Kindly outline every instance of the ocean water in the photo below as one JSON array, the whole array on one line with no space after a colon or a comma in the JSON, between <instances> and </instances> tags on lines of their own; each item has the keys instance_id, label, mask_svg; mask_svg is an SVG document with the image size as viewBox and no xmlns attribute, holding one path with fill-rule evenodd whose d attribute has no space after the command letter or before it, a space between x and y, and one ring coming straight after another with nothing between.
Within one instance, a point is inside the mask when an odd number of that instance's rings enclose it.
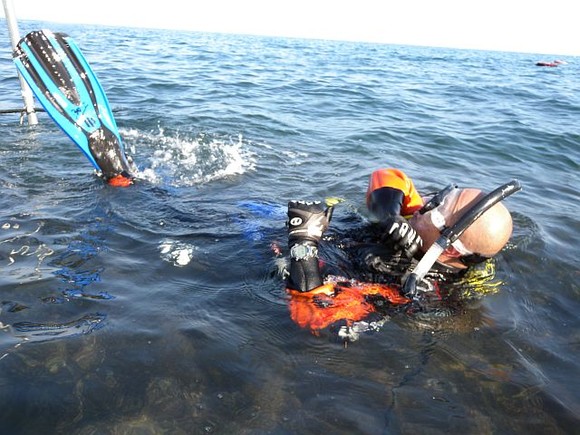
<instances>
[{"instance_id":1,"label":"ocean water","mask_svg":"<svg viewBox=\"0 0 580 435\"><path fill-rule=\"evenodd\" d=\"M246 434L577 433L580 420L580 304L579 269L580 58L566 58L567 64L556 68L535 67L541 55L135 29L20 22L21 35L41 27L66 32L74 38L93 67L109 98L126 145L139 168L139 183L126 189L108 187L95 177L89 162L43 112L38 126L19 125L18 113L0 114L0 432L9 434L234 433ZM335 238L365 222L364 195L369 174L380 166L404 169L421 191L433 191L451 182L490 190L516 177L524 189L505 201L514 218L514 234L508 246L495 260L497 292L485 296L450 317L427 319L405 314L391 315L378 331L361 333L357 341L344 343L332 328L315 335L290 321L283 279L271 244L286 248L285 210L288 199L344 198L336 209L329 233ZM4 21L0 23L0 111L23 106ZM324 253L332 263L332 249Z\"/></svg>"}]
</instances>

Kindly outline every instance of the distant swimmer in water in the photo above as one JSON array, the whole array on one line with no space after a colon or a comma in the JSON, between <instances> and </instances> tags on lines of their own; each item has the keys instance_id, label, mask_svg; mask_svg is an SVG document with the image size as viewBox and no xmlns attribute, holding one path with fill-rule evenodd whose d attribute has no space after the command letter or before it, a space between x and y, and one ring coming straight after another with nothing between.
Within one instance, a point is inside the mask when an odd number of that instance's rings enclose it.
<instances>
[{"instance_id":1,"label":"distant swimmer in water","mask_svg":"<svg viewBox=\"0 0 580 435\"><path fill-rule=\"evenodd\" d=\"M421 276L409 287L410 278L422 262L429 272L429 277L442 282L463 277L472 266L486 262L503 249L512 235L512 216L501 200L520 189L519 181L514 180L486 195L481 190L450 185L439 192L423 198L417 191L411 179L401 170L390 168L375 170L371 175L366 197L367 206L374 223L359 229L340 243L347 255L361 271L347 278L338 278L321 271L327 267L318 259L319 245L332 216L333 205L318 202L292 201L288 202L288 243L290 258L287 282L291 318L300 326L315 332L337 322L346 323L346 328L382 310L424 311L421 305L425 300L444 300L437 282L430 284ZM438 251L441 240L447 237L449 243Z\"/></svg>"},{"instance_id":2,"label":"distant swimmer in water","mask_svg":"<svg viewBox=\"0 0 580 435\"><path fill-rule=\"evenodd\" d=\"M566 62L561 60L553 60L555 61L548 62L544 61L540 61L536 63L536 66L552 67L556 67L559 65L566 64Z\"/></svg>"}]
</instances>

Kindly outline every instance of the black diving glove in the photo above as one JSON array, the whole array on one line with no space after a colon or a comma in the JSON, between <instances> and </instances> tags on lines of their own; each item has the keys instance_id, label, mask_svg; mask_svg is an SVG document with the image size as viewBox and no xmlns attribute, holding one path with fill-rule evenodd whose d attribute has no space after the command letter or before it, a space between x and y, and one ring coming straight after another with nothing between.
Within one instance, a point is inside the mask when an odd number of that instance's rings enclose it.
<instances>
[{"instance_id":1,"label":"black diving glove","mask_svg":"<svg viewBox=\"0 0 580 435\"><path fill-rule=\"evenodd\" d=\"M382 238L382 242L390 244L396 249L403 252L408 258L412 258L417 251L423 244L423 240L411 226L406 219L401 216L390 216L380 223L385 227L386 233Z\"/></svg>"},{"instance_id":2,"label":"black diving glove","mask_svg":"<svg viewBox=\"0 0 580 435\"><path fill-rule=\"evenodd\" d=\"M333 207L325 208L321 202L317 201L313 202L299 201L290 201L288 204L288 226L289 246L299 242L310 241L318 244L325 230L327 229L332 216Z\"/></svg>"}]
</instances>

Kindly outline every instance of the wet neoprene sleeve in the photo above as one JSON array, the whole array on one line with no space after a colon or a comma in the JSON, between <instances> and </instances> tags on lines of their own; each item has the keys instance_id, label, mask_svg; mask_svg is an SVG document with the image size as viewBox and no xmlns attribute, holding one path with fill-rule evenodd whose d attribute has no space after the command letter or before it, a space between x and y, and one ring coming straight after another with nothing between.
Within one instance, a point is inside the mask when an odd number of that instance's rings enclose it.
<instances>
[{"instance_id":1,"label":"wet neoprene sleeve","mask_svg":"<svg viewBox=\"0 0 580 435\"><path fill-rule=\"evenodd\" d=\"M388 187L381 187L371 192L368 197L368 208L371 214L380 221L383 221L385 218L393 216L400 216L404 197L404 193L399 189Z\"/></svg>"},{"instance_id":2,"label":"wet neoprene sleeve","mask_svg":"<svg viewBox=\"0 0 580 435\"><path fill-rule=\"evenodd\" d=\"M317 287L321 286L323 282L319 266L319 261L317 257L310 258L301 260L291 259L290 268L290 275L288 281L288 287L292 289L304 292L310 291Z\"/></svg>"},{"instance_id":3,"label":"wet neoprene sleeve","mask_svg":"<svg viewBox=\"0 0 580 435\"><path fill-rule=\"evenodd\" d=\"M390 168L383 168L375 171L371 174L367 191L366 200L369 211L373 214L375 218L381 221L390 216L394 216L401 215L406 216L411 215L423 205L422 199L415 188L411 179L401 170Z\"/></svg>"}]
</instances>

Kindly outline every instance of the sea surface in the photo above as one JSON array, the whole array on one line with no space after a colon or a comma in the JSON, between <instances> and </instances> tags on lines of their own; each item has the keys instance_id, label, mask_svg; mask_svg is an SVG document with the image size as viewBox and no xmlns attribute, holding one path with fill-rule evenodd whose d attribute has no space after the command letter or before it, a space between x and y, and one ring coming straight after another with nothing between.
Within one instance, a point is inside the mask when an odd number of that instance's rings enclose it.
<instances>
[{"instance_id":1,"label":"sea surface","mask_svg":"<svg viewBox=\"0 0 580 435\"><path fill-rule=\"evenodd\" d=\"M567 64L552 69L534 66L554 56L357 43L28 22L19 22L21 36L40 27L68 33L79 45L105 88L126 146L139 168L139 181L130 188L110 188L94 175L91 165L66 135L42 112L37 126L20 125L18 113L5 113L23 106L5 21L0 21L0 218L0 432L4 434L487 434L571 434L580 431L580 305L579 268L580 58L566 57ZM425 193L452 183L490 190L516 177L524 188L504 202L515 218L512 241L494 261L497 289L450 316L430 319L401 313L387 317L381 327L344 342L331 327L316 335L291 321L280 264L286 254L285 212L288 200L341 197L328 233L335 238L367 221L364 199L369 173L383 166L403 169ZM283 250L277 258L271 244Z\"/></svg>"}]
</instances>

